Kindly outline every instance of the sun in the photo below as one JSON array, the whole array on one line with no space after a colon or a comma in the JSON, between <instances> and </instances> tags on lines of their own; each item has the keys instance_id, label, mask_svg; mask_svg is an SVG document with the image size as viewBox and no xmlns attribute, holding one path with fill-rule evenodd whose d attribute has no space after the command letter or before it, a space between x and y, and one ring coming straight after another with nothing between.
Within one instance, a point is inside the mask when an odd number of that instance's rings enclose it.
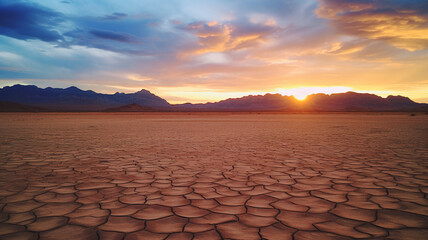
<instances>
[{"instance_id":1,"label":"sun","mask_svg":"<svg viewBox=\"0 0 428 240\"><path fill-rule=\"evenodd\" d=\"M306 99L306 97L310 94L293 94L294 98L295 98L300 101L302 101Z\"/></svg>"},{"instance_id":2,"label":"sun","mask_svg":"<svg viewBox=\"0 0 428 240\"><path fill-rule=\"evenodd\" d=\"M339 86L335 86L331 87L306 87L292 88L284 90L279 91L277 92L283 95L294 96L294 99L295 98L300 101L304 101L307 97L309 95L319 93L329 94L336 93L341 93L346 92L351 90L353 89L349 87Z\"/></svg>"}]
</instances>

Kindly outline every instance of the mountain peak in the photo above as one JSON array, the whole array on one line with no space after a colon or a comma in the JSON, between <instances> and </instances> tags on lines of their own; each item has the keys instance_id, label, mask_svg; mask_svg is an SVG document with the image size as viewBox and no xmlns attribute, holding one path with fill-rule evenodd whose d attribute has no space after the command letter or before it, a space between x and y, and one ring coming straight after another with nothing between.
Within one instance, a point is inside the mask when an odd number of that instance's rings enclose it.
<instances>
[{"instance_id":1,"label":"mountain peak","mask_svg":"<svg viewBox=\"0 0 428 240\"><path fill-rule=\"evenodd\" d=\"M141 89L141 90L135 93L136 94L151 94L151 92L145 89Z\"/></svg>"},{"instance_id":2,"label":"mountain peak","mask_svg":"<svg viewBox=\"0 0 428 240\"><path fill-rule=\"evenodd\" d=\"M385 99L389 102L397 104L414 104L415 102L410 99L410 98L398 95L396 96L390 95Z\"/></svg>"},{"instance_id":3,"label":"mountain peak","mask_svg":"<svg viewBox=\"0 0 428 240\"><path fill-rule=\"evenodd\" d=\"M408 100L406 99L411 100L407 97L399 95L394 95L396 96L392 95L390 95L385 98L387 99L398 99L405 100L403 99Z\"/></svg>"},{"instance_id":4,"label":"mountain peak","mask_svg":"<svg viewBox=\"0 0 428 240\"><path fill-rule=\"evenodd\" d=\"M65 89L74 90L82 90L74 86L71 86Z\"/></svg>"},{"instance_id":5,"label":"mountain peak","mask_svg":"<svg viewBox=\"0 0 428 240\"><path fill-rule=\"evenodd\" d=\"M21 89L26 88L31 89L29 88L34 89L38 89L38 87L34 85L26 85L20 84L16 84L12 86L6 86L3 88L8 88Z\"/></svg>"},{"instance_id":6,"label":"mountain peak","mask_svg":"<svg viewBox=\"0 0 428 240\"><path fill-rule=\"evenodd\" d=\"M65 88L64 90L70 92L82 92L84 91L74 86L70 86L72 87Z\"/></svg>"}]
</instances>

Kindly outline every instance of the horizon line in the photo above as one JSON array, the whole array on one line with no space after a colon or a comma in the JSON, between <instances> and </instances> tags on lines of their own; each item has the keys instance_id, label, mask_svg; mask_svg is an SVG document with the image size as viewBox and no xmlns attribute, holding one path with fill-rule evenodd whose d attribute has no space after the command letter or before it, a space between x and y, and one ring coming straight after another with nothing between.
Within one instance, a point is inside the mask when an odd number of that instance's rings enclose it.
<instances>
[{"instance_id":1,"label":"horizon line","mask_svg":"<svg viewBox=\"0 0 428 240\"><path fill-rule=\"evenodd\" d=\"M71 88L76 88L82 91L90 91L94 92L98 94L112 95L117 94L131 94L139 92L144 90L159 97L163 99L172 105L191 104L203 104L214 103L231 99L238 99L251 96L279 95L283 96L292 97L299 101L304 101L308 96L320 94L328 95L329 96L337 94L350 93L365 94L374 95L379 97L385 99L390 96L403 97L407 98L411 100L416 103L428 104L428 102L417 102L409 97L404 95L396 94L398 95L389 94L385 97L369 91L361 92L363 91L356 91L348 87L351 90L332 92L312 92L306 95L302 98L297 97L293 94L283 94L289 90L302 89L325 89L338 87L339 86L325 87L305 87L282 89L284 90L274 92L254 93L250 93L250 92L246 95L236 96L224 98L219 100L211 101L210 100L203 102L192 102L188 101L179 103L172 103L166 99L164 97L154 93L150 90L145 88L141 88L140 90L133 92L121 92L117 91L114 93L107 93L90 89L83 89L75 85L73 85L66 87L50 87L52 86L44 87L40 87L34 84L17 83L17 84L2 86L1 89L8 87L21 86L32 86L36 87L40 89L61 89L63 90Z\"/></svg>"}]
</instances>

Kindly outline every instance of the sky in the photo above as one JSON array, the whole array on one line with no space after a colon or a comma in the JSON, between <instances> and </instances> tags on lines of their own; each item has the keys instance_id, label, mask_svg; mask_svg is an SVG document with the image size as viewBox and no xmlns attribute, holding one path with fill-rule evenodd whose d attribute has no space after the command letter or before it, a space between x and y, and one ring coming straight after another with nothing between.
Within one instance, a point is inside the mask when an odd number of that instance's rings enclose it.
<instances>
[{"instance_id":1,"label":"sky","mask_svg":"<svg viewBox=\"0 0 428 240\"><path fill-rule=\"evenodd\" d=\"M32 84L41 87L64 87L75 86L103 93L132 92L146 89L172 103L216 101L232 97L239 97L252 94L278 93L295 96L302 99L309 93L320 92L328 93L352 91L373 93L381 96L396 95L407 96L418 102L428 102L428 1L422 0L243 0L171 0L165 1L153 0L41 0L35 1L13 0L0 0L0 87L18 84Z\"/></svg>"}]
</instances>

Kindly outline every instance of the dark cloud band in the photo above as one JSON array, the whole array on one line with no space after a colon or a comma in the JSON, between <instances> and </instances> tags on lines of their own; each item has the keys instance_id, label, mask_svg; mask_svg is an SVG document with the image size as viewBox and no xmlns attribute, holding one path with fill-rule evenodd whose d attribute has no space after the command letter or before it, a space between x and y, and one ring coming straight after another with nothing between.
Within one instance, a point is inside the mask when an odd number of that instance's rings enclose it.
<instances>
[{"instance_id":1,"label":"dark cloud band","mask_svg":"<svg viewBox=\"0 0 428 240\"><path fill-rule=\"evenodd\" d=\"M91 34L99 38L111 40L120 42L131 43L136 42L136 41L133 37L126 35L128 34L123 34L107 31L94 30L90 31Z\"/></svg>"},{"instance_id":2,"label":"dark cloud band","mask_svg":"<svg viewBox=\"0 0 428 240\"><path fill-rule=\"evenodd\" d=\"M63 21L63 16L59 13L42 7L36 4L27 4L23 3L5 4L0 4L0 35L4 35L15 38L24 40L31 39L37 39L49 42L53 42L64 39L55 29L58 24Z\"/></svg>"}]
</instances>

